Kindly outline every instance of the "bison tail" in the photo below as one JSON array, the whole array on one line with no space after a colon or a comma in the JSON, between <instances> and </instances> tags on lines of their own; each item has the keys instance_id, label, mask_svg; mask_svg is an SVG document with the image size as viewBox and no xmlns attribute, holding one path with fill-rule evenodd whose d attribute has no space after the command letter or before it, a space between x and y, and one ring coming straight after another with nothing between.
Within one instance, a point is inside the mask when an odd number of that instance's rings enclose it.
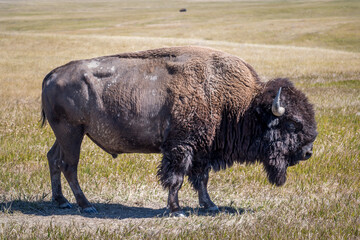
<instances>
[{"instance_id":1,"label":"bison tail","mask_svg":"<svg viewBox=\"0 0 360 240\"><path fill-rule=\"evenodd\" d=\"M41 114L41 119L40 120L41 124L41 128L45 126L46 124L46 120L47 120L44 109L42 107Z\"/></svg>"},{"instance_id":2,"label":"bison tail","mask_svg":"<svg viewBox=\"0 0 360 240\"><path fill-rule=\"evenodd\" d=\"M45 113L43 104L43 99L41 99L42 104L41 107L41 118L40 120L41 124L41 128L45 126L46 124L47 119ZM45 83L50 77L53 71L52 71L46 75L42 83L42 90L44 90ZM44 97L42 94L42 98Z\"/></svg>"}]
</instances>

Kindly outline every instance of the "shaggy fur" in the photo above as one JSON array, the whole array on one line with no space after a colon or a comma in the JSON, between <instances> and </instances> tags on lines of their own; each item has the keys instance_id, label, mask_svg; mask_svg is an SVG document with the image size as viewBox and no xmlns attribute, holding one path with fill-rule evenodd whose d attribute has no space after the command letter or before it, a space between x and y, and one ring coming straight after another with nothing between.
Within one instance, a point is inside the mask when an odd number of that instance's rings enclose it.
<instances>
[{"instance_id":1,"label":"shaggy fur","mask_svg":"<svg viewBox=\"0 0 360 240\"><path fill-rule=\"evenodd\" d=\"M261 83L262 91L254 98L252 103L242 117L238 120L234 117L229 116L223 118L221 126L211 152L211 165L214 170L224 169L230 166L235 162L244 163L252 163L259 161L263 163L270 181L275 184L280 185L284 184L286 177L286 168L295 164L302 159L302 147L312 143L317 135L313 107L308 102L304 94L296 89L288 79L276 79L265 83ZM286 115L279 117L274 116L271 111L271 104L280 86L283 88L281 105L286 108Z\"/></svg>"},{"instance_id":2,"label":"shaggy fur","mask_svg":"<svg viewBox=\"0 0 360 240\"><path fill-rule=\"evenodd\" d=\"M83 194L77 182L76 171L82 138L86 133L97 145L114 156L123 152L163 153L163 158L158 170L158 175L163 186L169 190L168 206L172 212L179 212L178 193L186 174L199 195L199 204L208 209L215 209L216 205L211 201L207 191L208 174L211 169L216 171L232 166L234 162L247 163L262 162L272 184L283 185L286 179L286 169L311 155L312 144L317 134L313 108L304 95L287 79L277 79L265 83L261 82L253 68L242 60L234 56L208 48L190 47L177 47L122 54L71 62L50 72L43 81L42 104L42 113L43 125L47 117L57 139L48 155L54 199L61 205L69 203L62 195L59 174L63 172L70 184L80 206L85 209L94 210ZM280 86L282 87L281 104L287 110L283 116L277 117L271 113L271 104Z\"/></svg>"}]
</instances>

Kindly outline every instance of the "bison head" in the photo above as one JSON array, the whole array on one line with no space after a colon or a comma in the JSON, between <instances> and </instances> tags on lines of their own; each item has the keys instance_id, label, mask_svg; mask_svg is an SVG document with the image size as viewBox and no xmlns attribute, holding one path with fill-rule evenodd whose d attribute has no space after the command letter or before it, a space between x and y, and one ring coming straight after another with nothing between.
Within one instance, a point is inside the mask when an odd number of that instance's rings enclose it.
<instances>
[{"instance_id":1,"label":"bison head","mask_svg":"<svg viewBox=\"0 0 360 240\"><path fill-rule=\"evenodd\" d=\"M275 185L280 186L284 184L286 180L286 172L288 167L295 165L301 161L309 159L312 154L313 143L317 135L315 117L313 108L306 97L301 91L297 90L289 80L285 79L276 79L266 83L263 92L255 99L254 103L258 117L259 124L261 128L261 154L260 158L263 163L268 176L269 181Z\"/></svg>"}]
</instances>

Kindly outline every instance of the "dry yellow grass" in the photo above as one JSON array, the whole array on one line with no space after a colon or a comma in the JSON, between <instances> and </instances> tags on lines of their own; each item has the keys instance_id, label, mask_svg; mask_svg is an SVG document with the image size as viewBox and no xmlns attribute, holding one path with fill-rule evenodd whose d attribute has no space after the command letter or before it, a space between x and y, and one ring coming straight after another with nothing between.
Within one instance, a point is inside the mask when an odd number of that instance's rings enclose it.
<instances>
[{"instance_id":1,"label":"dry yellow grass","mask_svg":"<svg viewBox=\"0 0 360 240\"><path fill-rule=\"evenodd\" d=\"M253 3L238 1L234 3L227 1L214 2L194 1L186 2L189 13L183 21L179 15L170 15L185 4L178 2L150 2L84 1L62 2L28 1L8 2L0 1L0 210L0 238L21 238L40 239L57 238L70 239L117 238L148 239L152 238L215 239L355 239L360 237L360 63L359 43L351 43L359 33L357 26L360 17L353 14L359 7L356 1L346 1L342 10L338 10L340 2L288 2L266 1ZM315 144L314 155L310 160L290 169L288 182L281 189L269 185L260 165L233 167L225 171L211 174L209 191L215 202L222 207L222 213L208 217L198 209L197 196L186 182L180 193L181 203L190 216L186 220L163 217L167 194L156 180L156 167L161 159L161 155L122 155L115 159L103 152L88 139L84 141L79 171L80 183L90 201L94 202L100 213L96 215L81 214L77 209L59 210L50 203L51 193L46 153L55 139L49 127L39 129L41 81L50 70L71 60L176 45L201 45L215 48L237 55L253 65L264 81L276 77L288 77L309 96L316 108L319 136ZM354 32L344 36L345 47L338 43L328 43L328 31L341 32ZM294 7L321 15L302 21L299 16L301 12ZM64 181L64 194L74 203L73 195ZM238 21L237 33L232 35L234 24L230 19L236 16ZM278 35L264 35L260 32L276 30ZM203 21L212 16L210 23ZM116 10L125 15L117 16ZM239 34L246 37L240 41ZM305 38L311 31L312 37ZM317 10L310 7L323 7ZM324 27L324 33L319 32Z\"/></svg>"}]
</instances>

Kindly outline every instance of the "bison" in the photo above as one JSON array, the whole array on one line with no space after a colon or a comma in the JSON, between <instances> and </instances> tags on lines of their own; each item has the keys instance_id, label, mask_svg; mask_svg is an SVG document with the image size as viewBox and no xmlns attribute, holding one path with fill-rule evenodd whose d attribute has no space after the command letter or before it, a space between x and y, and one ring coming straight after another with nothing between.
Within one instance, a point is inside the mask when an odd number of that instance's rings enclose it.
<instances>
[{"instance_id":1,"label":"bison","mask_svg":"<svg viewBox=\"0 0 360 240\"><path fill-rule=\"evenodd\" d=\"M200 206L209 211L217 211L217 207L211 200L207 190L208 179L210 170L218 171L231 166L235 163L249 163L262 162L270 183L280 186L285 183L287 168L311 157L312 153L313 143L317 135L313 107L303 93L295 88L288 79L280 78L262 83L252 67L238 57L219 51L207 48L189 46L166 48L108 56L70 62L51 71L44 79L42 85L42 126L48 121L56 137L55 142L47 155L50 171L52 190L52 199L62 208L71 208L70 204L62 194L60 177L62 172L69 183L77 203L84 212L97 212L85 197L78 183L77 172L81 144L85 134L104 151L115 157L122 153L162 153L162 160L159 165L157 174L163 187L169 190L168 207L174 216L184 216L177 199L185 174L198 194Z\"/></svg>"}]
</instances>

